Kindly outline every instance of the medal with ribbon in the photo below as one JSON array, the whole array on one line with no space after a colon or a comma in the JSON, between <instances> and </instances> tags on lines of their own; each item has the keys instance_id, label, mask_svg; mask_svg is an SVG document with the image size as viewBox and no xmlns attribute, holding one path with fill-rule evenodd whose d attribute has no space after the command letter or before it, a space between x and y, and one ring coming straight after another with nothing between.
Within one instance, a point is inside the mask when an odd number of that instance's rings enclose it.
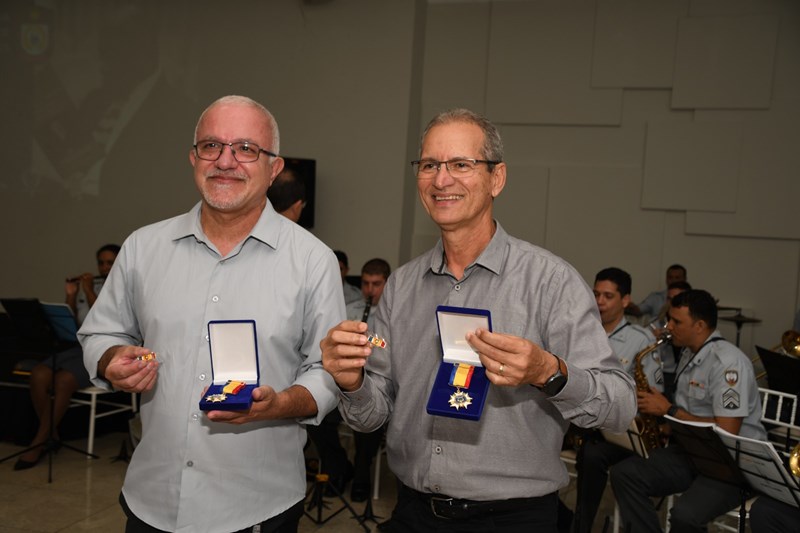
<instances>
[{"instance_id":1,"label":"medal with ribbon","mask_svg":"<svg viewBox=\"0 0 800 533\"><path fill-rule=\"evenodd\" d=\"M474 366L461 363L454 363L450 378L449 384L457 389L450 397L449 401L449 405L457 410L461 408L467 409L472 402L472 399L467 392L461 389L468 389L474 370Z\"/></svg>"}]
</instances>

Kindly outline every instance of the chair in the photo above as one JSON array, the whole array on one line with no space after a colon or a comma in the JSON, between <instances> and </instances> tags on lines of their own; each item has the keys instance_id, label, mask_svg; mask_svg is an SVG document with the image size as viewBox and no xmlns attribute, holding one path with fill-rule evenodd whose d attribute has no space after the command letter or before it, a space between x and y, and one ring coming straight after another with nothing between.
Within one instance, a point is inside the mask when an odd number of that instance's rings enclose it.
<instances>
[{"instance_id":1,"label":"chair","mask_svg":"<svg viewBox=\"0 0 800 533\"><path fill-rule=\"evenodd\" d=\"M135 392L130 394L131 400L129 404L114 401L97 399L99 396L112 393L113 392L95 386L92 386L77 390L71 399L71 403L70 407L85 405L90 407L89 420L89 428L87 446L87 455L93 454L93 450L95 433L95 423L98 418L109 416L123 412L129 411L132 413L137 413L137 400ZM98 413L97 406L100 405L112 408ZM77 395L89 396L87 398L77 397Z\"/></svg>"},{"instance_id":2,"label":"chair","mask_svg":"<svg viewBox=\"0 0 800 533\"><path fill-rule=\"evenodd\" d=\"M377 501L380 497L380 484L381 462L381 456L386 454L385 433L382 442L376 454L375 461L374 471L373 488L373 494L372 498Z\"/></svg>"}]
</instances>

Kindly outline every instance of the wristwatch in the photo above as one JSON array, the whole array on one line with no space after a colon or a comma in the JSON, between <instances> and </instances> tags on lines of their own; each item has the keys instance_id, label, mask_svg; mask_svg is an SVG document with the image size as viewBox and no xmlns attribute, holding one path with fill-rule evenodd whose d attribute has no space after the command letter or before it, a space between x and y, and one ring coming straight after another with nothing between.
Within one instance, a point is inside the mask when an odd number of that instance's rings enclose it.
<instances>
[{"instance_id":1,"label":"wristwatch","mask_svg":"<svg viewBox=\"0 0 800 533\"><path fill-rule=\"evenodd\" d=\"M562 373L561 368L561 360L557 355L553 354L557 361L557 368L555 373L547 379L547 380L540 388L549 398L556 395L563 389L567 382L567 376Z\"/></svg>"},{"instance_id":2,"label":"wristwatch","mask_svg":"<svg viewBox=\"0 0 800 533\"><path fill-rule=\"evenodd\" d=\"M666 414L672 417L675 417L679 409L677 405L673 404L668 408Z\"/></svg>"}]
</instances>

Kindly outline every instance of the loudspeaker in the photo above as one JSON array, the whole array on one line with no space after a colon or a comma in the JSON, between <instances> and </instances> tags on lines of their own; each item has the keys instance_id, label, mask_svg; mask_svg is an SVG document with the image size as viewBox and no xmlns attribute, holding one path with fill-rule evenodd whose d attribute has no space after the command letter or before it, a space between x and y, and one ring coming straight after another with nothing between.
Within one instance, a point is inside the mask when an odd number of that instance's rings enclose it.
<instances>
[{"instance_id":1,"label":"loudspeaker","mask_svg":"<svg viewBox=\"0 0 800 533\"><path fill-rule=\"evenodd\" d=\"M298 224L307 229L311 229L314 225L315 203L315 182L316 160L312 159L285 157L282 156L285 162L285 167L293 171L294 175L301 179L305 187L306 204L301 214Z\"/></svg>"}]
</instances>

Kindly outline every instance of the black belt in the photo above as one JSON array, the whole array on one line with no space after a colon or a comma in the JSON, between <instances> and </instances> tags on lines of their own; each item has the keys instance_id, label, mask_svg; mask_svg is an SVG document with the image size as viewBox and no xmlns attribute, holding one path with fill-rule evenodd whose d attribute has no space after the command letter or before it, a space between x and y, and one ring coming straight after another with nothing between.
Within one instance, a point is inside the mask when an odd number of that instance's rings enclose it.
<instances>
[{"instance_id":1,"label":"black belt","mask_svg":"<svg viewBox=\"0 0 800 533\"><path fill-rule=\"evenodd\" d=\"M429 504L431 511L436 517L446 519L468 519L480 516L513 512L528 508L548 497L552 497L555 493L539 497L484 501L478 501L454 498L440 494L424 493L403 485L402 489L412 496Z\"/></svg>"}]
</instances>

